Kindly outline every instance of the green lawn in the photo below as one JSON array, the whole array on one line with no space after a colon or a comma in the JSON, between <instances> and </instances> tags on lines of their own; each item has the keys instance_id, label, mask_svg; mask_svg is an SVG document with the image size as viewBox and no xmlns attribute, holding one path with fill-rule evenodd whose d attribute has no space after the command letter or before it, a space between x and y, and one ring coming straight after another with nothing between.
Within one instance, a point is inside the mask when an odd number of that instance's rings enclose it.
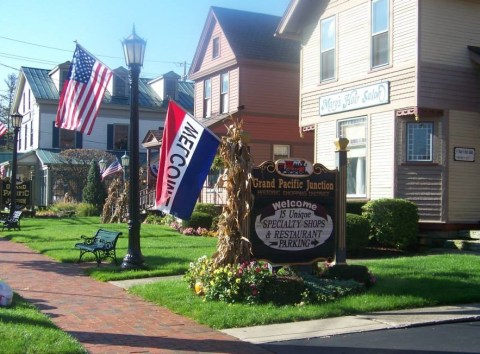
<instances>
[{"instance_id":1,"label":"green lawn","mask_svg":"<svg viewBox=\"0 0 480 354\"><path fill-rule=\"evenodd\" d=\"M227 305L223 303L203 302L201 298L192 295L185 282L181 280L163 281L153 284L135 287L130 291L143 297L148 300L167 307L173 311L215 328L227 328L340 316L370 311L389 310L427 306L480 302L480 255L445 254L443 255L425 255L369 260L349 260L349 264L362 264L367 266L378 279L377 283L364 294L343 298L334 302L320 305L288 306L258 305ZM211 255L216 249L216 239L181 235L167 227L155 225L141 225L141 248L149 268L143 271L120 271L118 267L103 264L97 269L96 264L92 262L89 271L96 279L111 280L150 276L182 274L188 267L189 263L204 255ZM80 252L72 247L81 234L91 235L100 227L124 232L117 245L117 253L120 260L126 252L128 231L126 224L99 224L98 218L84 218L46 219L23 219L21 231L7 231L2 234L13 241L26 243L30 247L53 258L66 262L75 262Z\"/></svg>"},{"instance_id":2,"label":"green lawn","mask_svg":"<svg viewBox=\"0 0 480 354\"><path fill-rule=\"evenodd\" d=\"M120 271L118 267L111 265L109 259L98 268L95 263L91 263L92 267L87 272L96 279L104 281L181 274L185 272L190 262L204 255L211 255L216 249L216 238L189 236L184 236L166 226L141 224L141 249L148 269L140 271ZM117 243L117 257L119 264L127 252L128 238L128 229L126 224L101 224L98 217L74 217L58 219L34 218L23 218L21 225L21 231L4 231L1 235L15 242L25 243L29 247L54 259L64 262L77 262L80 250L74 249L74 243L81 242L80 235L93 236L97 229L101 228L123 232ZM93 255L87 253L81 260L94 261Z\"/></svg>"},{"instance_id":3,"label":"green lawn","mask_svg":"<svg viewBox=\"0 0 480 354\"><path fill-rule=\"evenodd\" d=\"M0 353L18 354L31 353L68 353L72 354L88 352L72 337L59 329L51 322L49 318L41 313L32 305L24 300L15 293L12 306L5 308L0 307Z\"/></svg>"}]
</instances>

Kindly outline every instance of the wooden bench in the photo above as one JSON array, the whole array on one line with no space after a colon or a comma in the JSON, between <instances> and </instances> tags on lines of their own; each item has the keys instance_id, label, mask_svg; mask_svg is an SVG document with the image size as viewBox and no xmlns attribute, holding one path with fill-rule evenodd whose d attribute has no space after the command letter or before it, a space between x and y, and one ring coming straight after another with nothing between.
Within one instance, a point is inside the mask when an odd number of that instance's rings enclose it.
<instances>
[{"instance_id":1,"label":"wooden bench","mask_svg":"<svg viewBox=\"0 0 480 354\"><path fill-rule=\"evenodd\" d=\"M14 211L12 216L8 216L6 219L2 220L2 232L6 227L8 230L13 228L14 229L20 230L20 219L22 215L22 211Z\"/></svg>"},{"instance_id":2,"label":"wooden bench","mask_svg":"<svg viewBox=\"0 0 480 354\"><path fill-rule=\"evenodd\" d=\"M99 229L93 237L88 237L84 235L80 237L85 241L78 243L76 243L74 247L80 250L80 256L78 262L80 262L84 254L89 252L94 254L97 262L97 267L100 265L101 261L107 258L111 258L114 262L115 265L117 265L116 254L116 245L118 237L123 233L116 231L101 229Z\"/></svg>"}]
</instances>

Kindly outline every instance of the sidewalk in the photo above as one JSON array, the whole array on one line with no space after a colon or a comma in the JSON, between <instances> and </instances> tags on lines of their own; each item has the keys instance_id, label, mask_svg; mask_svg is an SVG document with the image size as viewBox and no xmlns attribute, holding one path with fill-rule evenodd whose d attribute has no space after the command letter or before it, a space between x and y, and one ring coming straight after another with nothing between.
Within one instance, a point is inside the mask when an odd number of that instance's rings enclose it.
<instances>
[{"instance_id":1,"label":"sidewalk","mask_svg":"<svg viewBox=\"0 0 480 354\"><path fill-rule=\"evenodd\" d=\"M37 253L22 245L0 238L0 277L8 283L19 295L34 304L60 328L74 337L91 353L248 353L270 353L262 348L199 324L187 318L175 314L162 307L151 304L129 294L121 288L108 283L98 282L84 275L82 267L77 264L63 264Z\"/></svg>"},{"instance_id":2,"label":"sidewalk","mask_svg":"<svg viewBox=\"0 0 480 354\"><path fill-rule=\"evenodd\" d=\"M162 307L151 304L127 293L124 289L135 284L150 282L159 279L145 279L106 283L98 282L84 275L82 265L60 263L40 254L34 252L25 246L0 238L0 277L10 284L17 293L34 304L44 313L48 315L57 326L79 340L90 353L270 353L255 344L303 338L320 337L373 330L405 327L414 325L463 320L480 320L480 304L461 306L450 306L374 313L310 321L216 331L184 317L177 315Z\"/></svg>"}]
</instances>

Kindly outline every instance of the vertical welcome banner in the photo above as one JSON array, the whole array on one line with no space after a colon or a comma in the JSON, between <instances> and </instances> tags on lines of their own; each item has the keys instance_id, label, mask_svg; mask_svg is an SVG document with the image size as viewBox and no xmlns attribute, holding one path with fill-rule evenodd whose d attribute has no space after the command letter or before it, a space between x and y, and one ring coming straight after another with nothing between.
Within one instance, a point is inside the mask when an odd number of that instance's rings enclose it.
<instances>
[{"instance_id":1,"label":"vertical welcome banner","mask_svg":"<svg viewBox=\"0 0 480 354\"><path fill-rule=\"evenodd\" d=\"M209 171L220 142L217 136L208 129L202 126L196 119L181 108L174 101L170 101L168 108L161 146L156 188L156 199L155 208L183 219L189 219L191 215L197 199Z\"/></svg>"}]
</instances>

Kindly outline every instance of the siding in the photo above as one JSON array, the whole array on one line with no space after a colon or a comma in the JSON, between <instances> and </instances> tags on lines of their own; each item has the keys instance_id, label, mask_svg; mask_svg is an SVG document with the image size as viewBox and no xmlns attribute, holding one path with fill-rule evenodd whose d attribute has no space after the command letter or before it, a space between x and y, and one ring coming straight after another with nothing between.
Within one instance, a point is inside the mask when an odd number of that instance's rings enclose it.
<instances>
[{"instance_id":1,"label":"siding","mask_svg":"<svg viewBox=\"0 0 480 354\"><path fill-rule=\"evenodd\" d=\"M477 182L480 174L480 159L478 154L480 153L480 114L468 112L451 111L450 116L451 122L449 126L450 137L448 148L449 155L448 162L448 208L449 222L472 222L477 223L480 219L480 189ZM454 161L454 147L466 147L475 149L475 162Z\"/></svg>"},{"instance_id":2,"label":"siding","mask_svg":"<svg viewBox=\"0 0 480 354\"><path fill-rule=\"evenodd\" d=\"M397 189L398 187L397 197L407 199L417 204L420 221L442 221L442 206L443 200L442 189L444 177L443 167L439 166L429 166L399 165L397 171Z\"/></svg>"},{"instance_id":3,"label":"siding","mask_svg":"<svg viewBox=\"0 0 480 354\"><path fill-rule=\"evenodd\" d=\"M326 167L333 170L336 166L336 161L334 141L336 138L336 125L334 121L328 122L322 122L316 125L315 133L316 149L315 154L315 158L314 162L323 164Z\"/></svg>"},{"instance_id":4,"label":"siding","mask_svg":"<svg viewBox=\"0 0 480 354\"><path fill-rule=\"evenodd\" d=\"M213 69L221 64L236 58L228 42L223 33L221 28L218 23L215 23L213 29L211 36L208 41L208 44L203 57L202 62L197 72ZM219 36L220 40L220 56L216 58L212 58L212 39Z\"/></svg>"},{"instance_id":5,"label":"siding","mask_svg":"<svg viewBox=\"0 0 480 354\"><path fill-rule=\"evenodd\" d=\"M371 199L390 198L394 197L394 146L395 142L394 135L394 124L395 118L393 112L391 111L377 114L373 114L370 119L369 129L370 127L369 145L367 148L369 152L369 188L370 192L369 194Z\"/></svg>"},{"instance_id":6,"label":"siding","mask_svg":"<svg viewBox=\"0 0 480 354\"><path fill-rule=\"evenodd\" d=\"M478 99L480 95L480 79L476 70L470 59L470 54L467 45L480 46L480 23L479 19L480 7L480 1L460 0L456 1L440 0L422 0L420 4L420 22L421 20L419 71L419 106L434 107L458 110L480 110L480 103Z\"/></svg>"}]
</instances>

